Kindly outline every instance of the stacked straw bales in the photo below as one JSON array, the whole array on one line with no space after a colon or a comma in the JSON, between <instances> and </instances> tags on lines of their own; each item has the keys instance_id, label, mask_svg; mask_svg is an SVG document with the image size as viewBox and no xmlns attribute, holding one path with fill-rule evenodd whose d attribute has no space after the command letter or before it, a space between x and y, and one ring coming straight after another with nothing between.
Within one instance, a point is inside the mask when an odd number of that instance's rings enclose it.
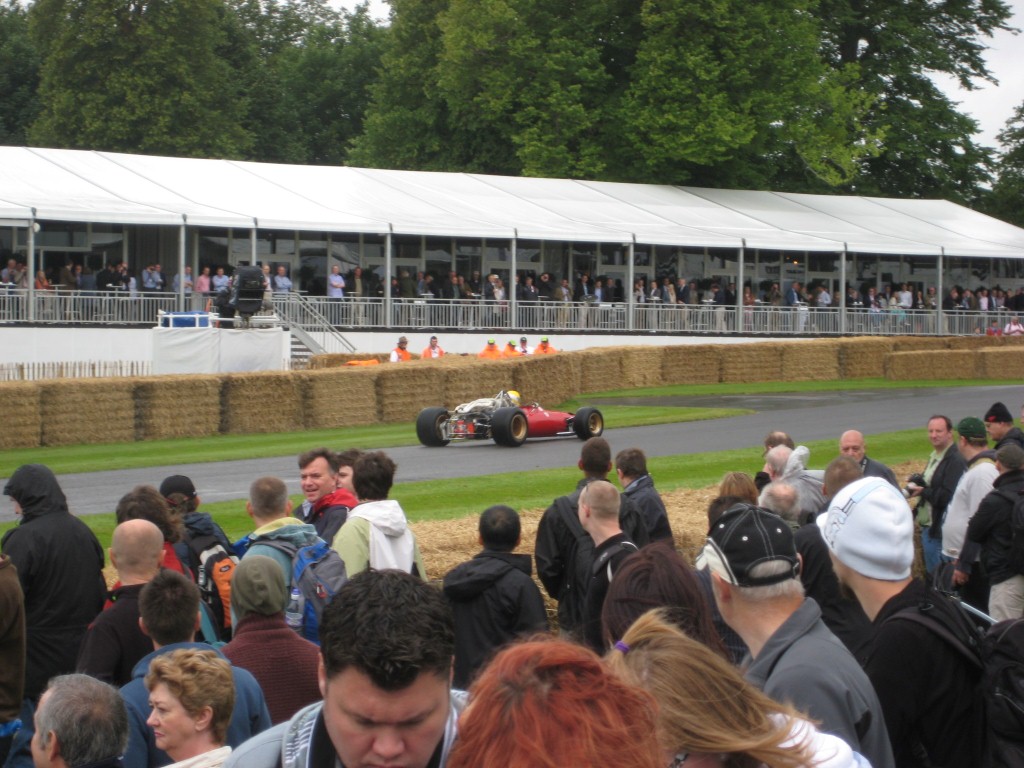
<instances>
[{"instance_id":1,"label":"stacked straw bales","mask_svg":"<svg viewBox=\"0 0 1024 768\"><path fill-rule=\"evenodd\" d=\"M44 416L41 427L41 445L54 446L116 442L130 442L135 440L135 420L136 411L134 399L135 379L59 379L43 381L38 384Z\"/></svg>"},{"instance_id":2,"label":"stacked straw bales","mask_svg":"<svg viewBox=\"0 0 1024 768\"><path fill-rule=\"evenodd\" d=\"M777 344L736 344L721 347L721 383L744 383L770 381L779 381L783 379L783 355Z\"/></svg>"},{"instance_id":3,"label":"stacked straw bales","mask_svg":"<svg viewBox=\"0 0 1024 768\"><path fill-rule=\"evenodd\" d=\"M1024 350L1015 345L1011 348L995 347L979 350L976 358L981 362L977 367L977 375L973 378L987 378L1001 380L1024 380Z\"/></svg>"},{"instance_id":4,"label":"stacked straw bales","mask_svg":"<svg viewBox=\"0 0 1024 768\"><path fill-rule=\"evenodd\" d=\"M980 367L979 352L964 350L936 350L901 352L893 352L885 356L886 378L893 381L910 380L972 379L981 376Z\"/></svg>"},{"instance_id":5,"label":"stacked straw bales","mask_svg":"<svg viewBox=\"0 0 1024 768\"><path fill-rule=\"evenodd\" d=\"M228 434L242 434L291 431L302 427L304 418L301 399L303 378L288 372L258 372L223 375L221 432Z\"/></svg>"},{"instance_id":6,"label":"stacked straw bales","mask_svg":"<svg viewBox=\"0 0 1024 768\"><path fill-rule=\"evenodd\" d=\"M839 376L840 380L864 378L883 378L885 374L885 356L892 351L892 342L890 338L876 337L855 337L841 340L839 348Z\"/></svg>"},{"instance_id":7,"label":"stacked straw bales","mask_svg":"<svg viewBox=\"0 0 1024 768\"><path fill-rule=\"evenodd\" d=\"M302 405L304 412L304 425L306 429L320 429L370 425L380 422L380 415L377 405L376 379L381 369L380 365L371 367L322 369L306 371L301 374L302 386Z\"/></svg>"},{"instance_id":8,"label":"stacked straw bales","mask_svg":"<svg viewBox=\"0 0 1024 768\"><path fill-rule=\"evenodd\" d=\"M3 427L0 431L0 450L36 447L40 446L42 420L41 407L41 392L39 387L31 382L0 382L0 399L4 404L4 418Z\"/></svg>"},{"instance_id":9,"label":"stacked straw bales","mask_svg":"<svg viewBox=\"0 0 1024 768\"><path fill-rule=\"evenodd\" d=\"M798 343L781 344L782 370L782 379L786 381L836 381L839 377L839 344L833 340L823 340Z\"/></svg>"},{"instance_id":10,"label":"stacked straw bales","mask_svg":"<svg viewBox=\"0 0 1024 768\"><path fill-rule=\"evenodd\" d=\"M662 359L662 379L665 385L696 384L715 384L721 381L721 345L706 344L689 346L675 345L664 348Z\"/></svg>"},{"instance_id":11,"label":"stacked straw bales","mask_svg":"<svg viewBox=\"0 0 1024 768\"><path fill-rule=\"evenodd\" d=\"M377 402L381 420L385 423L408 421L413 421L424 406L428 405L431 397L444 391L447 367L436 363L393 365L383 366L376 378L376 390ZM510 380L506 388L512 387Z\"/></svg>"},{"instance_id":12,"label":"stacked straw bales","mask_svg":"<svg viewBox=\"0 0 1024 768\"><path fill-rule=\"evenodd\" d=\"M134 395L136 419L136 440L144 440L208 436L219 434L221 424L221 379L214 375L176 375L135 379Z\"/></svg>"},{"instance_id":13,"label":"stacked straw bales","mask_svg":"<svg viewBox=\"0 0 1024 768\"><path fill-rule=\"evenodd\" d=\"M918 336L909 336L907 337L892 337L892 352L899 352L922 351L935 350L944 350L949 348L948 337Z\"/></svg>"},{"instance_id":14,"label":"stacked straw bales","mask_svg":"<svg viewBox=\"0 0 1024 768\"><path fill-rule=\"evenodd\" d=\"M623 351L629 347L603 347L584 350L570 354L578 356L580 365L580 387L582 392L599 392L621 387L624 378L623 369Z\"/></svg>"},{"instance_id":15,"label":"stacked straw bales","mask_svg":"<svg viewBox=\"0 0 1024 768\"><path fill-rule=\"evenodd\" d=\"M631 388L657 387L664 386L663 360L666 347L639 345L622 348L622 377L620 386Z\"/></svg>"},{"instance_id":16,"label":"stacked straw bales","mask_svg":"<svg viewBox=\"0 0 1024 768\"><path fill-rule=\"evenodd\" d=\"M580 368L577 356L569 354L540 355L514 367L513 388L519 391L526 402L534 401L551 405L567 401L580 393Z\"/></svg>"},{"instance_id":17,"label":"stacked straw bales","mask_svg":"<svg viewBox=\"0 0 1024 768\"><path fill-rule=\"evenodd\" d=\"M335 354L321 354L311 356L309 360L309 368L314 370L318 369L344 367L349 361L355 361L376 360L381 363L389 362L391 353L363 354L337 353Z\"/></svg>"},{"instance_id":18,"label":"stacked straw bales","mask_svg":"<svg viewBox=\"0 0 1024 768\"><path fill-rule=\"evenodd\" d=\"M490 397L502 390L514 389L516 371L524 362L522 358L506 360L489 361L476 358L468 358L461 364L444 366L445 375L443 388L430 393L421 393L421 399L429 400L422 405L443 405L449 408L482 397ZM529 399L536 399L531 394L525 394Z\"/></svg>"}]
</instances>

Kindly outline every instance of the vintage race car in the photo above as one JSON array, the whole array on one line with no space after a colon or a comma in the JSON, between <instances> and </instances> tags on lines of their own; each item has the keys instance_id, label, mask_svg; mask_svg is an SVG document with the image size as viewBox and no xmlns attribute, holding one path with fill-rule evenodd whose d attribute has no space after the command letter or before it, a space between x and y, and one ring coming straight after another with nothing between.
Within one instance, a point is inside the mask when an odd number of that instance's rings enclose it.
<instances>
[{"instance_id":1,"label":"vintage race car","mask_svg":"<svg viewBox=\"0 0 1024 768\"><path fill-rule=\"evenodd\" d=\"M521 406L519 393L514 391L502 391L492 398L482 398L460 405L451 411L442 407L429 407L422 410L417 418L416 427L418 439L426 447L442 447L453 441L480 440L492 439L498 445L518 447L528 438L575 436L582 440L601 435L604 427L603 416L597 408L583 407L573 413L546 410L536 403Z\"/></svg>"}]
</instances>

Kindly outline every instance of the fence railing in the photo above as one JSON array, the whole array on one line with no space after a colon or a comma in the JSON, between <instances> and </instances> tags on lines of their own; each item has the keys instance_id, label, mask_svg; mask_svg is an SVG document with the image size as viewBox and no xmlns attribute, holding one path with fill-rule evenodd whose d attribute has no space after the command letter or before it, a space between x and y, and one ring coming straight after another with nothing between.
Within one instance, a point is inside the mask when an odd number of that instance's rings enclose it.
<instances>
[{"instance_id":1,"label":"fence railing","mask_svg":"<svg viewBox=\"0 0 1024 768\"><path fill-rule=\"evenodd\" d=\"M151 374L152 366L150 361L132 360L123 361L89 361L10 363L0 364L0 381L28 381L46 379L73 378L98 378L147 376Z\"/></svg>"},{"instance_id":2,"label":"fence railing","mask_svg":"<svg viewBox=\"0 0 1024 768\"><path fill-rule=\"evenodd\" d=\"M1001 330L1014 314L1001 309L987 312L895 309L784 307L759 304L737 308L706 303L697 305L646 303L639 304L547 301L509 303L478 299L396 298L389 303L382 298L354 298L334 299L293 293L273 296L275 310L286 322L308 334L320 334L332 351L349 351L350 345L337 329L396 329L477 330L503 332L627 332L650 333L792 335L972 335L986 332L994 320ZM0 323L28 322L80 325L156 325L158 312L177 309L177 295L145 293L129 295L121 291L36 291L31 308L25 289L0 289ZM186 309L203 309L208 298L198 294L186 298Z\"/></svg>"}]
</instances>

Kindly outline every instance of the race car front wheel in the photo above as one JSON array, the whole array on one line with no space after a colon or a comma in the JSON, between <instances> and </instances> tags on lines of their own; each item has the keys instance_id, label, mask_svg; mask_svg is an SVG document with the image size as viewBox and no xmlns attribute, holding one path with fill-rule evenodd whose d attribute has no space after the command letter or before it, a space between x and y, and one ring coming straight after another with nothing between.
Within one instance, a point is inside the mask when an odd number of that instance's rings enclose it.
<instances>
[{"instance_id":1,"label":"race car front wheel","mask_svg":"<svg viewBox=\"0 0 1024 768\"><path fill-rule=\"evenodd\" d=\"M495 409L491 419L491 436L496 444L509 447L518 447L526 440L528 433L528 423L526 415L521 409L512 407Z\"/></svg>"},{"instance_id":2,"label":"race car front wheel","mask_svg":"<svg viewBox=\"0 0 1024 768\"><path fill-rule=\"evenodd\" d=\"M447 445L450 441L447 435L447 423L449 419L449 411L442 407L430 407L422 410L416 420L416 430L418 439L426 447L442 447Z\"/></svg>"},{"instance_id":3,"label":"race car front wheel","mask_svg":"<svg viewBox=\"0 0 1024 768\"><path fill-rule=\"evenodd\" d=\"M573 428L578 438L584 440L602 435L604 426L603 416L598 409L591 407L583 407L576 411L573 421Z\"/></svg>"}]
</instances>

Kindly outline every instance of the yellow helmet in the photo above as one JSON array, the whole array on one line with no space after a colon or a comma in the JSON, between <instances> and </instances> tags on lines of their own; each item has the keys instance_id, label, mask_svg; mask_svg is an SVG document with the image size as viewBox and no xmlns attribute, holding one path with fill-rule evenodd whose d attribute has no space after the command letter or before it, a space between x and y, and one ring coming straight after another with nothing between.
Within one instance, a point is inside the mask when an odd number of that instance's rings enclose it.
<instances>
[{"instance_id":1,"label":"yellow helmet","mask_svg":"<svg viewBox=\"0 0 1024 768\"><path fill-rule=\"evenodd\" d=\"M507 394L512 405L517 407L520 405L521 399L520 393L518 391L510 390Z\"/></svg>"}]
</instances>

